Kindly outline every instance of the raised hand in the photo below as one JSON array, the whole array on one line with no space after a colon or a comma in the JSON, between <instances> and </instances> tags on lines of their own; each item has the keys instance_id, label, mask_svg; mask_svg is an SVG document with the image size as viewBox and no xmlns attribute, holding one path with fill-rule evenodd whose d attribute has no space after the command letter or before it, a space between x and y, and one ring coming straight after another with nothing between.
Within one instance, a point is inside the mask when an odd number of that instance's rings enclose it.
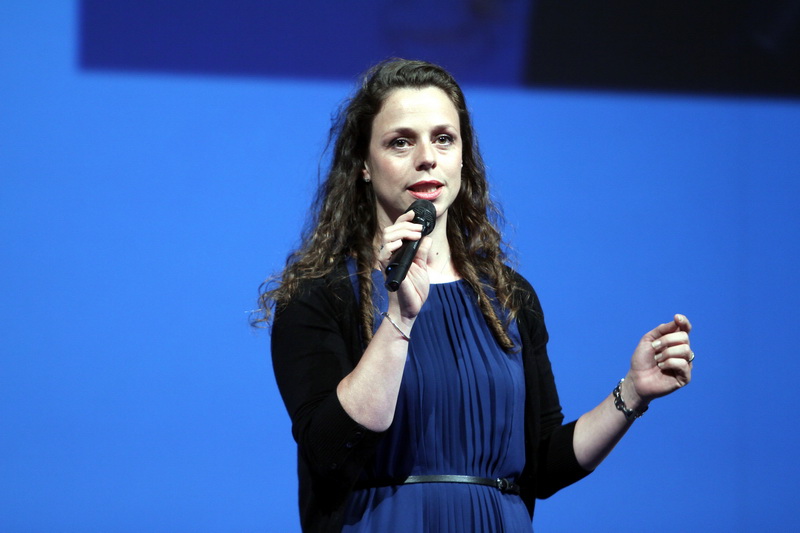
<instances>
[{"instance_id":1,"label":"raised hand","mask_svg":"<svg viewBox=\"0 0 800 533\"><path fill-rule=\"evenodd\" d=\"M655 398L664 396L688 384L691 380L694 353L691 349L689 336L692 326L687 317L677 313L672 321L660 325L643 336L634 352L631 362L630 376L634 385L636 394L646 403Z\"/></svg>"},{"instance_id":2,"label":"raised hand","mask_svg":"<svg viewBox=\"0 0 800 533\"><path fill-rule=\"evenodd\" d=\"M383 230L381 237L381 243L378 255L381 267L384 272L392 254L402 246L404 240L412 241L422 239L420 246L406 277L396 293L389 293L390 304L389 313L395 312L403 322L412 321L416 318L428 296L430 283L427 270L427 258L431 243L431 238L422 236L422 225L413 223L414 212L410 211L401 215L394 223Z\"/></svg>"}]
</instances>

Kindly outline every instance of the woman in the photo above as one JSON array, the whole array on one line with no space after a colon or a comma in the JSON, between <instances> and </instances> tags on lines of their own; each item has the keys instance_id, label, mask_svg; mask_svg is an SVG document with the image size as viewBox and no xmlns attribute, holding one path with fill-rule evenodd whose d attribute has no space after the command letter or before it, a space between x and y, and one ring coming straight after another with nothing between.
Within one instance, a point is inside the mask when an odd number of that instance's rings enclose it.
<instances>
[{"instance_id":1,"label":"woman","mask_svg":"<svg viewBox=\"0 0 800 533\"><path fill-rule=\"evenodd\" d=\"M548 496L593 471L652 400L688 384L691 376L690 323L682 314L644 335L634 352L629 372L610 396L576 421L565 425L546 351L547 336L538 299L529 283L505 265L501 237L496 226L497 211L489 199L485 172L461 89L447 71L426 62L395 60L380 64L368 72L360 89L341 111L332 135L334 147L330 173L318 192L315 217L299 249L291 255L277 283L262 292L261 308L267 321L273 306L272 355L277 382L293 423L293 434L298 445L301 521L305 531L530 531L535 498ZM404 241L422 241L405 279L395 293L384 290L382 272ZM435 228L425 238L408 205L419 198L432 202L436 212Z\"/></svg>"}]
</instances>

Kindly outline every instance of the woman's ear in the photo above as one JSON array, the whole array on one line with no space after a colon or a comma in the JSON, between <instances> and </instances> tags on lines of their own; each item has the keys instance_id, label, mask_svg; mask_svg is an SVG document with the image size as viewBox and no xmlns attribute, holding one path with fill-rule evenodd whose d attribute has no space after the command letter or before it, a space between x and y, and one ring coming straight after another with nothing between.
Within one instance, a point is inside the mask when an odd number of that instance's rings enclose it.
<instances>
[{"instance_id":1,"label":"woman's ear","mask_svg":"<svg viewBox=\"0 0 800 533\"><path fill-rule=\"evenodd\" d=\"M362 170L363 178L364 182L369 183L371 182L371 176L367 165L365 162L364 167Z\"/></svg>"}]
</instances>

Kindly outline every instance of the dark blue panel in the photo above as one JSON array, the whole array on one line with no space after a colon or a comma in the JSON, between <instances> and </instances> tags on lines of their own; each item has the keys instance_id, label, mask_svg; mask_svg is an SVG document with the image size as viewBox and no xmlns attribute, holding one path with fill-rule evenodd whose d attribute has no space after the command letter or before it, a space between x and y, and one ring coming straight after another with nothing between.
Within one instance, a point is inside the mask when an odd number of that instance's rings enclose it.
<instances>
[{"instance_id":1,"label":"dark blue panel","mask_svg":"<svg viewBox=\"0 0 800 533\"><path fill-rule=\"evenodd\" d=\"M309 2L241 0L172 1L140 0L82 0L81 5L80 64L87 69L135 70L187 73L353 79L354 75L381 59L394 56L425 59L446 65L461 81L496 85L517 84L522 78L529 6L528 0L463 2L452 0L433 3L414 1L399 3L384 1L313 1Z\"/></svg>"},{"instance_id":2,"label":"dark blue panel","mask_svg":"<svg viewBox=\"0 0 800 533\"><path fill-rule=\"evenodd\" d=\"M633 0L607 3L590 0L444 0L434 3L412 0L403 2L343 0L339 1L177 0L162 2L154 0L81 0L81 67L90 69L352 80L355 74L382 59L395 56L430 60L446 66L461 82L495 85L523 85L598 89L800 96L800 0L668 0L644 3Z\"/></svg>"},{"instance_id":3,"label":"dark blue panel","mask_svg":"<svg viewBox=\"0 0 800 533\"><path fill-rule=\"evenodd\" d=\"M647 2L636 0L618 0L614 2L599 2L595 0L538 0L532 18L526 80L532 85L541 86L729 94L783 96L800 97L800 0L659 0Z\"/></svg>"}]
</instances>

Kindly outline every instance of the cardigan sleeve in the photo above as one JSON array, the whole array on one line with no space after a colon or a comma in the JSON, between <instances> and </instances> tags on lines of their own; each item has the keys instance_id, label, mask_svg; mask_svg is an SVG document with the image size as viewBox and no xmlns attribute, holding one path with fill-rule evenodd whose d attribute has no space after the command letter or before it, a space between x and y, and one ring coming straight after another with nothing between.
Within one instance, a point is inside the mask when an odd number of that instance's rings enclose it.
<instances>
[{"instance_id":1,"label":"cardigan sleeve","mask_svg":"<svg viewBox=\"0 0 800 533\"><path fill-rule=\"evenodd\" d=\"M548 335L540 302L533 288L522 276L518 276L518 286L522 289L525 301L519 321L523 345L523 356L525 367L527 395L526 435L528 440L527 466L528 482L536 488L529 494L529 498L547 498L559 490L581 479L590 473L578 464L573 445L574 421L564 425L564 418L547 349ZM529 501L529 506L532 510L533 502Z\"/></svg>"},{"instance_id":2,"label":"cardigan sleeve","mask_svg":"<svg viewBox=\"0 0 800 533\"><path fill-rule=\"evenodd\" d=\"M356 422L344 411L336 392L337 385L354 367L361 352L360 343L354 342L349 322L355 317L355 306L348 308L343 299L352 294L352 290L334 292L328 280L321 278L307 283L295 298L276 312L271 338L273 367L279 390L292 421L292 434L298 446L299 470L308 473L310 480L301 480L301 484L310 483L308 490L314 493L317 505L323 505L328 496L334 500L348 492L359 476L365 462L372 456L381 434L370 431Z\"/></svg>"}]
</instances>

